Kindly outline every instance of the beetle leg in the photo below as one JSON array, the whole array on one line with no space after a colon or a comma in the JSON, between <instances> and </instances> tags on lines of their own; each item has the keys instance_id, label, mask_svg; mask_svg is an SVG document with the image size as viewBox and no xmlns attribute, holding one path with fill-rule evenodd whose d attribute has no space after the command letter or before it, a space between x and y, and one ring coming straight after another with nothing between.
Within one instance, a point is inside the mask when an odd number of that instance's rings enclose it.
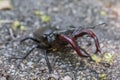
<instances>
[{"instance_id":1,"label":"beetle leg","mask_svg":"<svg viewBox=\"0 0 120 80\"><path fill-rule=\"evenodd\" d=\"M71 44L71 45L75 51L76 51L78 55L84 57L88 57L90 55L82 53L77 45L74 41L75 40L73 40L70 38L64 35L58 35L58 38L63 41L67 43Z\"/></svg>"},{"instance_id":2,"label":"beetle leg","mask_svg":"<svg viewBox=\"0 0 120 80\"><path fill-rule=\"evenodd\" d=\"M35 41L35 42L39 42L39 41L31 37L27 37L23 39L19 42L21 43L29 39Z\"/></svg>"},{"instance_id":3,"label":"beetle leg","mask_svg":"<svg viewBox=\"0 0 120 80\"><path fill-rule=\"evenodd\" d=\"M50 74L52 70L52 68L49 61L48 55L49 51L47 50L45 50L45 57L46 63L48 67L49 71Z\"/></svg>"},{"instance_id":4,"label":"beetle leg","mask_svg":"<svg viewBox=\"0 0 120 80\"><path fill-rule=\"evenodd\" d=\"M30 53L36 48L38 48L38 45L34 46L33 46L30 50L25 56L21 57L13 57L10 59L26 59L27 57L27 55L28 57Z\"/></svg>"},{"instance_id":5,"label":"beetle leg","mask_svg":"<svg viewBox=\"0 0 120 80\"><path fill-rule=\"evenodd\" d=\"M94 39L95 44L96 48L96 52L94 53L101 52L99 42L97 36L93 33L94 32L88 29L83 29L83 30L78 33L79 32L73 33L73 38L71 39L75 40L79 37L83 37L82 36L87 34L88 35L92 38Z\"/></svg>"}]
</instances>

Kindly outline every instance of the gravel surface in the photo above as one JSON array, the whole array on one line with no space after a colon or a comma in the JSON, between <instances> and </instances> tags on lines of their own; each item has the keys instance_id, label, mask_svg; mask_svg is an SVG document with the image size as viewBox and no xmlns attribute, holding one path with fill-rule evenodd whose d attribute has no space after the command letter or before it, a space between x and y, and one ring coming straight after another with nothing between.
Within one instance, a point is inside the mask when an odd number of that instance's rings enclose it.
<instances>
[{"instance_id":1,"label":"gravel surface","mask_svg":"<svg viewBox=\"0 0 120 80\"><path fill-rule=\"evenodd\" d=\"M0 10L0 20L6 21L0 24L0 80L120 80L120 45L119 47L120 41L120 11L118 10L120 7L120 1L118 0L85 0L11 0L11 1L13 8L12 10L4 11ZM39 10L40 12L45 14L51 17L53 19L48 24L52 24L50 25L54 26L62 28L66 28L71 25L77 27L81 26L83 28L89 28L95 25L102 23L107 23L107 25L100 25L96 26L93 30L95 32L99 39L101 48L101 52L99 55L101 58L105 53L109 53L114 56L114 60L110 64L110 66L104 66L108 64L103 64L97 63L90 61L88 58L84 58L77 56L77 54L73 52L70 52L66 54L59 52L55 54L50 53L49 58L52 65L54 60L56 60L53 67L53 73L49 74L45 59L44 58L44 51L39 49L35 49L25 60L10 60L10 57L15 56L23 56L34 44L33 42L29 41L30 44L26 44L29 42L23 43L25 44L20 45L20 40L26 37L32 35L30 34L38 28L47 24L48 23L43 23L40 18L40 17L34 14L35 10ZM20 31L19 29L15 30L12 30L12 23L16 20L20 22L21 25L25 26L25 31Z\"/></svg>"}]
</instances>

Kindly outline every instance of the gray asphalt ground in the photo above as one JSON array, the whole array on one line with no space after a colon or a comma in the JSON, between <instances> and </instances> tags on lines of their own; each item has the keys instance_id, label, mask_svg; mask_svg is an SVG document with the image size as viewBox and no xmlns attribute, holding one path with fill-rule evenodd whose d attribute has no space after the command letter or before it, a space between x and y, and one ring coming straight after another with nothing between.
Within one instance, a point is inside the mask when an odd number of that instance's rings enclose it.
<instances>
[{"instance_id":1,"label":"gray asphalt ground","mask_svg":"<svg viewBox=\"0 0 120 80\"><path fill-rule=\"evenodd\" d=\"M7 21L9 22L0 24L0 80L120 80L120 44L120 10L119 12L120 5L120 1L118 0L11 0L11 1L13 8L12 10L0 10L0 20L9 20ZM44 51L39 49L35 49L24 61L18 60L10 60L8 59L12 56L21 56L25 55L26 51L28 51L34 43L31 41L25 43L21 45L19 44L20 40L26 37L31 35L33 31L34 31L38 28L48 24L48 23L43 23L40 18L33 13L37 10L51 17L53 19L49 22L50 25L62 28L67 28L71 25L82 28L89 28L95 25L102 23L106 23L108 25L99 25L92 29L98 37L100 42L101 49L101 53L99 53L99 56L101 56L105 54L105 53L109 53L114 56L114 58L113 62L111 62L109 67L99 63L92 62L87 58L83 58L78 56L74 53L70 53L70 52L66 54L58 52L59 53L53 54L51 53L48 55L49 57L51 65L55 59L57 60L54 65L53 67L53 71L50 75L44 58ZM25 31L23 32L18 29L13 31L12 32L14 35L11 36L12 25L12 22L16 21L16 20L20 22L21 25L25 26ZM31 44L26 44L29 43Z\"/></svg>"}]
</instances>

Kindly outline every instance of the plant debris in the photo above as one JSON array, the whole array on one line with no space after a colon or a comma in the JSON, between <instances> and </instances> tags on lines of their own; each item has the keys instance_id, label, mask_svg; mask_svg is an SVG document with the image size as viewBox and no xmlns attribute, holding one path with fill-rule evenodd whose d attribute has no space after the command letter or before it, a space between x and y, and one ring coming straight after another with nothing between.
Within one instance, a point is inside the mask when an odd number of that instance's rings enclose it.
<instances>
[{"instance_id":1,"label":"plant debris","mask_svg":"<svg viewBox=\"0 0 120 80\"><path fill-rule=\"evenodd\" d=\"M12 9L11 0L0 0L0 10L11 10Z\"/></svg>"}]
</instances>

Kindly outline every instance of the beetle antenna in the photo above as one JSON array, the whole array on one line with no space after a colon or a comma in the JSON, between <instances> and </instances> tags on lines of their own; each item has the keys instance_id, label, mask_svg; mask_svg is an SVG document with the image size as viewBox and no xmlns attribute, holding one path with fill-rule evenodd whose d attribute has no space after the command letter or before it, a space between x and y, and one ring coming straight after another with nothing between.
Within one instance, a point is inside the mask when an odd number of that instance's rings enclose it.
<instances>
[{"instance_id":1,"label":"beetle antenna","mask_svg":"<svg viewBox=\"0 0 120 80\"><path fill-rule=\"evenodd\" d=\"M97 26L101 26L102 25L107 26L109 24L105 23L102 23L95 25L91 27L88 28L95 29L96 27Z\"/></svg>"}]
</instances>

